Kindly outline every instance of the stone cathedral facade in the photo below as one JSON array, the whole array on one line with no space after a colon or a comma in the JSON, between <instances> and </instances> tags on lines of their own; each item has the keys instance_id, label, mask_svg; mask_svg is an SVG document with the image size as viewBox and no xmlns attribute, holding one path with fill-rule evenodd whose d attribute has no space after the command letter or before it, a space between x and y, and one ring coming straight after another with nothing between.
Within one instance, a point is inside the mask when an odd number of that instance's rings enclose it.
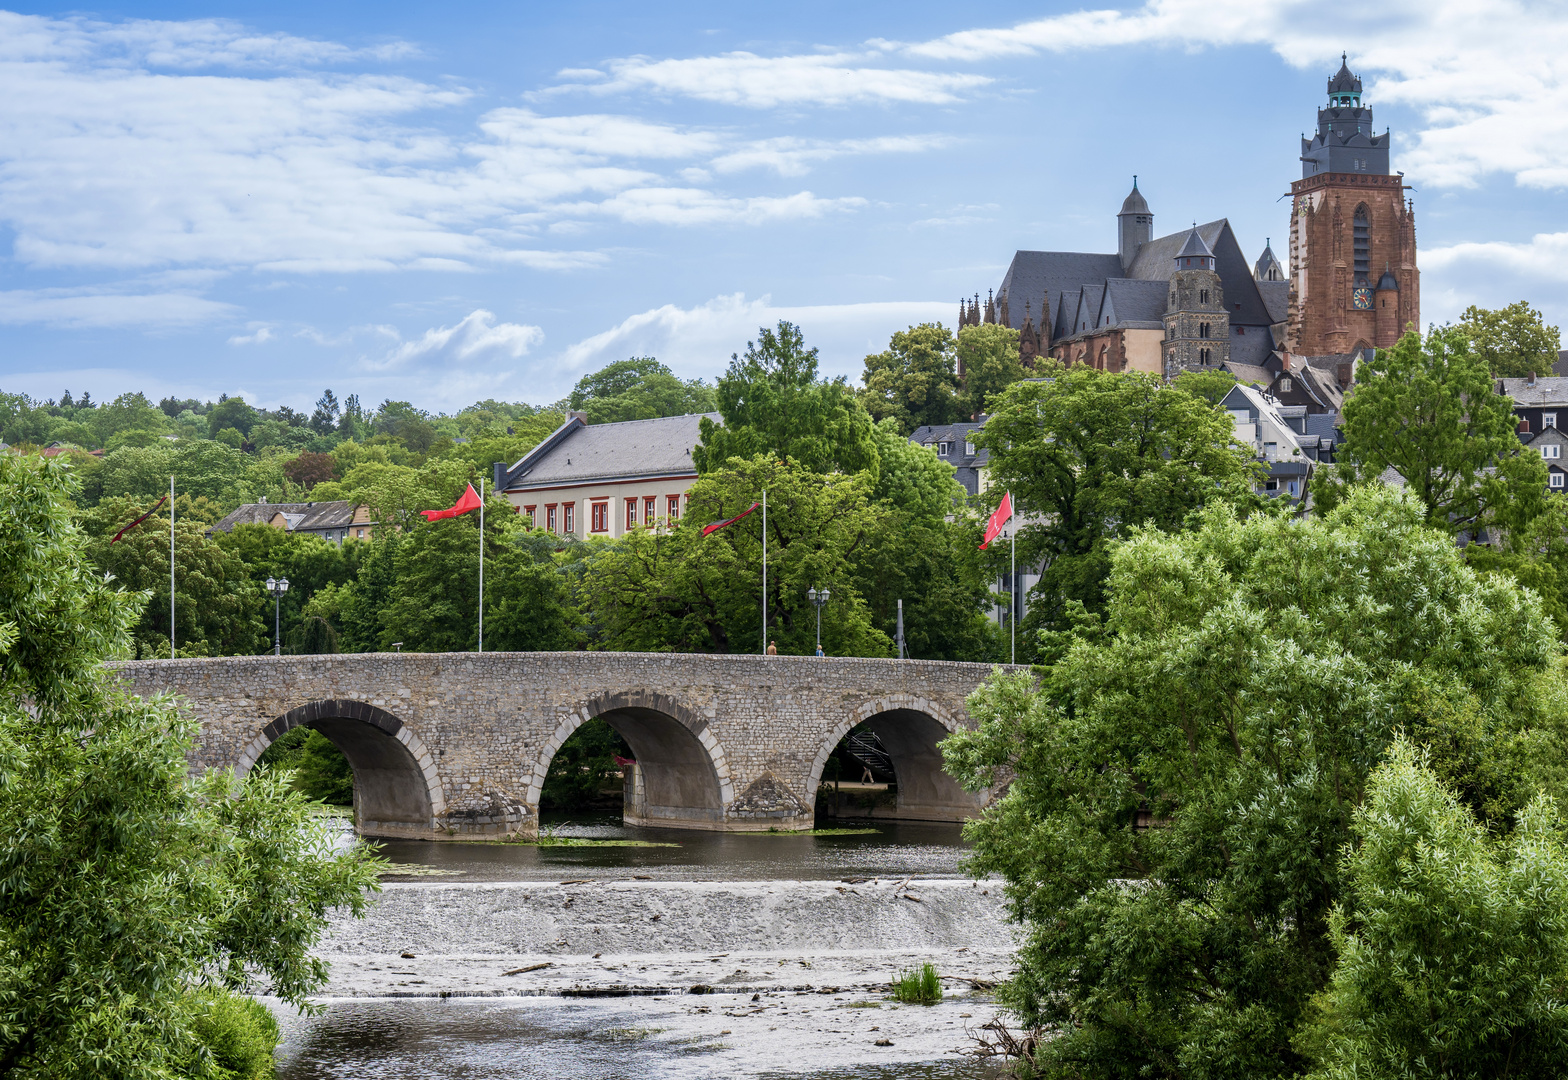
<instances>
[{"instance_id":1,"label":"stone cathedral facade","mask_svg":"<svg viewBox=\"0 0 1568 1080\"><path fill-rule=\"evenodd\" d=\"M1041 354L1110 371L1144 371L1170 378L1184 371L1225 367L1247 383L1274 383L1282 373L1307 367L1331 371L1341 393L1353 377L1355 361L1370 349L1391 346L1407 328L1419 328L1419 288L1413 210L1402 175L1390 172L1390 133L1374 133L1371 108L1361 102L1362 82L1343 64L1328 84L1328 106L1318 110L1317 133L1301 142L1302 178L1293 185L1287 269L1266 242L1258 259L1249 262L1226 218L1155 237L1153 213L1136 179L1118 214L1116 253L1017 251L999 288L960 302L959 326L998 323L1020 330L1020 353L1027 365Z\"/></svg>"}]
</instances>

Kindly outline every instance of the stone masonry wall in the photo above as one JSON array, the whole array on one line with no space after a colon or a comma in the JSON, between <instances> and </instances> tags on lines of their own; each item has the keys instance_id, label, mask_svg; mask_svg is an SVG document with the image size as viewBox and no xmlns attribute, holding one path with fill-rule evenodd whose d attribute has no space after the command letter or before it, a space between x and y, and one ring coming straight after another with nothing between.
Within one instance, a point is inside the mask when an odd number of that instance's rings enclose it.
<instances>
[{"instance_id":1,"label":"stone masonry wall","mask_svg":"<svg viewBox=\"0 0 1568 1080\"><path fill-rule=\"evenodd\" d=\"M723 828L810 827L815 789L827 756L850 727L880 713L901 710L928 715L949 731L971 726L963 701L993 670L989 665L907 660L683 654L575 653L369 654L141 661L115 665L130 689L143 696L170 691L189 701L202 727L192 766L247 769L286 725L274 722L291 713L289 724L336 716L376 725L375 738L394 738L409 750L408 783L429 785L432 839L456 831L499 832L536 829L538 790L553 754L578 725L605 713L671 716L701 744L719 782L723 819L692 827ZM761 798L799 811L757 815Z\"/></svg>"}]
</instances>

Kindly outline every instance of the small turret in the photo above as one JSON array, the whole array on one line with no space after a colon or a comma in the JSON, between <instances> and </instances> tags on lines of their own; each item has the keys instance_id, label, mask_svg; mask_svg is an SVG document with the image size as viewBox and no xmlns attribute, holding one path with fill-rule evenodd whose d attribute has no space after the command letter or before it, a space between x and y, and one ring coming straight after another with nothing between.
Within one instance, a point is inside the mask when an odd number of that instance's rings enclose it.
<instances>
[{"instance_id":1,"label":"small turret","mask_svg":"<svg viewBox=\"0 0 1568 1080\"><path fill-rule=\"evenodd\" d=\"M1153 215L1137 184L1137 176L1134 175L1132 190L1126 198L1118 215L1118 251L1123 271L1130 267L1141 245L1150 241L1153 233Z\"/></svg>"}]
</instances>

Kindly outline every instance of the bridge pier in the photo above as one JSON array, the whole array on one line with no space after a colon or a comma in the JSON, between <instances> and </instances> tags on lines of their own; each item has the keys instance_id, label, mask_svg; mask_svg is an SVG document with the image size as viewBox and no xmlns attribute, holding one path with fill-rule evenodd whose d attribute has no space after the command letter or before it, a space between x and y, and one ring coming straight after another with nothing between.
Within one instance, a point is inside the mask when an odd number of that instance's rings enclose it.
<instances>
[{"instance_id":1,"label":"bridge pier","mask_svg":"<svg viewBox=\"0 0 1568 1080\"><path fill-rule=\"evenodd\" d=\"M626 780L625 819L633 825L728 831L810 830L824 763L845 733L863 721L877 733L898 774L898 818L958 821L979 814L986 799L964 793L942 770L938 743L947 733L971 726L963 701L993 670L989 665L878 659L622 653L499 653L491 654L372 654L139 661L112 665L132 693L179 695L201 723L190 766L248 771L271 742L294 726L311 725L340 747L354 771L356 826L363 835L437 840L537 835L540 792L554 755L579 726L601 718L624 737L636 761Z\"/></svg>"}]
</instances>

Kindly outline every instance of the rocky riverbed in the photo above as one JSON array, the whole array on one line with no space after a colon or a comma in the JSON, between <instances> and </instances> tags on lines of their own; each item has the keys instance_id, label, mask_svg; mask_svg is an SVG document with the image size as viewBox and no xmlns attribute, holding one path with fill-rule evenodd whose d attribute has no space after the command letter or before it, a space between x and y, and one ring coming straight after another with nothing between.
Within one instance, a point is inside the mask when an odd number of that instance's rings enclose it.
<instances>
[{"instance_id":1,"label":"rocky riverbed","mask_svg":"<svg viewBox=\"0 0 1568 1080\"><path fill-rule=\"evenodd\" d=\"M333 965L325 1017L286 1020L285 1077L339 1075L331 1069L289 1070L312 1054L332 1056L331 1025L388 1012L422 1017L421 1023L483 1028L508 1045L526 1028L536 1035L485 1060L509 1062L495 1071L462 1072L464 1076L527 1076L546 1058L554 1063L539 1075L579 1075L541 1047L580 1044L584 1052L623 1031L620 1061L637 1076L660 1075L664 1065L682 1064L671 1076L829 1076L846 1064L905 1076L917 1062L929 1076L990 1076L990 1069L968 1057L975 1045L967 1033L993 1017L987 989L1009 970L1014 931L1005 921L998 883L946 877L724 882L652 880L629 876L552 882L389 883L366 919L338 918L318 952ZM899 1006L888 999L889 983L900 970L931 961L943 977L945 999L936 1006ZM398 1068L435 1069L440 1055L423 1064L404 1061ZM355 1076L394 1074L355 1069Z\"/></svg>"}]
</instances>

